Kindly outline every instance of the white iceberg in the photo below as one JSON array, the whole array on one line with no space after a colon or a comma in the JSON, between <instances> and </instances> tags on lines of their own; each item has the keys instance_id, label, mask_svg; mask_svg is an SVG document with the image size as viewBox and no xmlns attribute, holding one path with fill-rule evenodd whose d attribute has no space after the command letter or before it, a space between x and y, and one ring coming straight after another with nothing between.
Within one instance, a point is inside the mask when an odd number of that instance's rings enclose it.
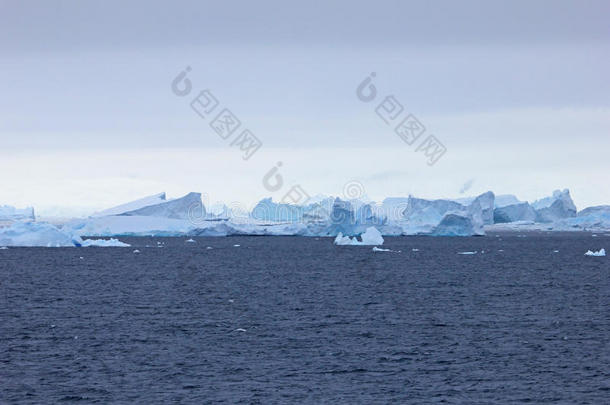
<instances>
[{"instance_id":1,"label":"white iceberg","mask_svg":"<svg viewBox=\"0 0 610 405\"><path fill-rule=\"evenodd\" d=\"M93 247L91 246L100 247L130 247L131 245L120 241L117 239L112 238L108 239L87 239L83 240L81 246L86 247Z\"/></svg>"},{"instance_id":2,"label":"white iceberg","mask_svg":"<svg viewBox=\"0 0 610 405\"><path fill-rule=\"evenodd\" d=\"M356 237L351 238L348 236L343 236L342 232L337 235L334 241L334 245L360 245L358 246L367 245L383 245L384 240L380 232L374 227L369 227L361 236L360 242Z\"/></svg>"},{"instance_id":3,"label":"white iceberg","mask_svg":"<svg viewBox=\"0 0 610 405\"><path fill-rule=\"evenodd\" d=\"M587 256L592 256L601 257L606 256L605 249L604 250L603 248L598 251L593 251L589 250L584 254Z\"/></svg>"}]
</instances>

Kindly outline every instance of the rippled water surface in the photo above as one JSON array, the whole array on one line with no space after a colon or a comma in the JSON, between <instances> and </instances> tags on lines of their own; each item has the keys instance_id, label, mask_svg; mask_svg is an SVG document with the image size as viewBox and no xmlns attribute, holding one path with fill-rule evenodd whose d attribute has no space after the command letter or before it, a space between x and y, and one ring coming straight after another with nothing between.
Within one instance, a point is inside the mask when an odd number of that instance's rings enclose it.
<instances>
[{"instance_id":1,"label":"rippled water surface","mask_svg":"<svg viewBox=\"0 0 610 405\"><path fill-rule=\"evenodd\" d=\"M259 403L524 403L610 403L610 257L584 257L586 249L610 248L610 235L573 234L511 234L477 238L387 237L384 246L394 252L373 252L370 247L337 247L327 238L268 237L195 238L196 243L185 243L186 238L120 238L134 246L130 248L12 248L0 251L0 403L108 402ZM458 255L467 251L478 251L471 255Z\"/></svg>"}]
</instances>

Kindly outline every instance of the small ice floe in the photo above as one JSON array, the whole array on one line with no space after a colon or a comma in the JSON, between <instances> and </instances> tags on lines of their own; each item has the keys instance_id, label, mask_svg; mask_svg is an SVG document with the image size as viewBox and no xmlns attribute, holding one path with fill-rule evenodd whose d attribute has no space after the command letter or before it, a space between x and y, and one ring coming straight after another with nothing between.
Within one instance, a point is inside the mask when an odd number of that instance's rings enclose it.
<instances>
[{"instance_id":1,"label":"small ice floe","mask_svg":"<svg viewBox=\"0 0 610 405\"><path fill-rule=\"evenodd\" d=\"M50 326L51 328L55 328L57 326L55 324L51 324Z\"/></svg>"},{"instance_id":2,"label":"small ice floe","mask_svg":"<svg viewBox=\"0 0 610 405\"><path fill-rule=\"evenodd\" d=\"M1 245L0 250L6 250L9 248L5 246L2 246Z\"/></svg>"},{"instance_id":3,"label":"small ice floe","mask_svg":"<svg viewBox=\"0 0 610 405\"><path fill-rule=\"evenodd\" d=\"M240 247L240 244L234 244L233 247Z\"/></svg>"},{"instance_id":4,"label":"small ice floe","mask_svg":"<svg viewBox=\"0 0 610 405\"><path fill-rule=\"evenodd\" d=\"M361 242L355 237L351 238L348 236L344 236L340 231L334 241L334 245L383 245L384 240L380 232L374 227L368 227L365 232L361 234Z\"/></svg>"},{"instance_id":5,"label":"small ice floe","mask_svg":"<svg viewBox=\"0 0 610 405\"><path fill-rule=\"evenodd\" d=\"M87 239L83 240L81 246L86 247L128 247L132 246L117 239L111 238L107 240L105 239Z\"/></svg>"},{"instance_id":6,"label":"small ice floe","mask_svg":"<svg viewBox=\"0 0 610 405\"><path fill-rule=\"evenodd\" d=\"M415 252L419 251L419 249L415 248L413 248L412 251Z\"/></svg>"},{"instance_id":7,"label":"small ice floe","mask_svg":"<svg viewBox=\"0 0 610 405\"><path fill-rule=\"evenodd\" d=\"M477 254L477 251L466 251L464 252L458 252L458 254L463 255L472 255Z\"/></svg>"},{"instance_id":8,"label":"small ice floe","mask_svg":"<svg viewBox=\"0 0 610 405\"><path fill-rule=\"evenodd\" d=\"M553 253L559 253L559 250L553 250Z\"/></svg>"},{"instance_id":9,"label":"small ice floe","mask_svg":"<svg viewBox=\"0 0 610 405\"><path fill-rule=\"evenodd\" d=\"M82 257L79 257L80 260L84 260L84 257L80 256Z\"/></svg>"},{"instance_id":10,"label":"small ice floe","mask_svg":"<svg viewBox=\"0 0 610 405\"><path fill-rule=\"evenodd\" d=\"M584 254L587 256L595 256L599 257L606 256L606 253L604 248L603 248L596 252L597 251L593 251L589 250Z\"/></svg>"},{"instance_id":11,"label":"small ice floe","mask_svg":"<svg viewBox=\"0 0 610 405\"><path fill-rule=\"evenodd\" d=\"M504 250L503 249L499 249L498 252L504 252Z\"/></svg>"},{"instance_id":12,"label":"small ice floe","mask_svg":"<svg viewBox=\"0 0 610 405\"><path fill-rule=\"evenodd\" d=\"M136 249L132 252L136 254L140 253L141 252L137 249Z\"/></svg>"},{"instance_id":13,"label":"small ice floe","mask_svg":"<svg viewBox=\"0 0 610 405\"><path fill-rule=\"evenodd\" d=\"M229 299L228 302L230 303L234 303L234 299Z\"/></svg>"},{"instance_id":14,"label":"small ice floe","mask_svg":"<svg viewBox=\"0 0 610 405\"><path fill-rule=\"evenodd\" d=\"M185 241L187 243L195 243L195 239L194 241L192 238Z\"/></svg>"},{"instance_id":15,"label":"small ice floe","mask_svg":"<svg viewBox=\"0 0 610 405\"><path fill-rule=\"evenodd\" d=\"M240 328L239 328L234 331L238 332L246 332L246 329Z\"/></svg>"},{"instance_id":16,"label":"small ice floe","mask_svg":"<svg viewBox=\"0 0 610 405\"><path fill-rule=\"evenodd\" d=\"M592 234L592 237L596 237L599 235L595 234Z\"/></svg>"},{"instance_id":17,"label":"small ice floe","mask_svg":"<svg viewBox=\"0 0 610 405\"><path fill-rule=\"evenodd\" d=\"M372 248L372 251L375 252L392 252L390 251L392 250L388 249L379 248L375 246L375 247Z\"/></svg>"},{"instance_id":18,"label":"small ice floe","mask_svg":"<svg viewBox=\"0 0 610 405\"><path fill-rule=\"evenodd\" d=\"M207 246L206 249L209 250L213 249L213 247L209 246Z\"/></svg>"}]
</instances>

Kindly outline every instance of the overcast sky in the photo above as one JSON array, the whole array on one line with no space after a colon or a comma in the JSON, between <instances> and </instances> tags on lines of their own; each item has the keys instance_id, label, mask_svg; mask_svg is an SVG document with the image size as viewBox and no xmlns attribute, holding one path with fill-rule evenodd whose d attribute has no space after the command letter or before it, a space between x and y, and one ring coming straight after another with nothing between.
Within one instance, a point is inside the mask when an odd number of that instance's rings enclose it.
<instances>
[{"instance_id":1,"label":"overcast sky","mask_svg":"<svg viewBox=\"0 0 610 405\"><path fill-rule=\"evenodd\" d=\"M610 203L610 79L610 1L302 1L214 1L173 2L143 1L0 1L0 204L33 205L44 214L57 206L85 212L163 191L174 197L193 190L206 193L210 201L239 202L247 206L268 195L280 200L292 185L299 184L311 195L319 193L341 195L345 183L359 181L369 197L379 200L386 196L457 197L491 190L531 200L550 194L555 188L569 188L578 207ZM208 123L192 110L189 102L206 88L262 141L263 146L246 162L241 152L214 132ZM390 94L427 127L424 137L433 133L448 151L431 167L422 152L402 141L374 110ZM181 98L172 92L171 81L189 65L192 93ZM261 178L280 161L284 186L274 193L264 188ZM377 98L368 104L356 97L356 87L373 71Z\"/></svg>"}]
</instances>

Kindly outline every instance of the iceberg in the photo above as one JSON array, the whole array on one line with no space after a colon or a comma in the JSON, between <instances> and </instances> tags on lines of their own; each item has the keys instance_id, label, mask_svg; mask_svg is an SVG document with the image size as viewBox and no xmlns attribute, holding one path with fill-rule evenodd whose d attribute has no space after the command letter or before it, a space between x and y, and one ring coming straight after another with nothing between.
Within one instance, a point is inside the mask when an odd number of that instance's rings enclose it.
<instances>
[{"instance_id":1,"label":"iceberg","mask_svg":"<svg viewBox=\"0 0 610 405\"><path fill-rule=\"evenodd\" d=\"M593 251L589 250L584 254L587 256L592 256L601 257L606 256L605 249L604 250L603 248L598 251Z\"/></svg>"},{"instance_id":2,"label":"iceberg","mask_svg":"<svg viewBox=\"0 0 610 405\"><path fill-rule=\"evenodd\" d=\"M577 210L572 200L568 189L564 189L563 191L557 190L554 191L552 196L535 201L532 206L536 211L536 222L545 223L552 222L557 220L576 216Z\"/></svg>"},{"instance_id":3,"label":"iceberg","mask_svg":"<svg viewBox=\"0 0 610 405\"><path fill-rule=\"evenodd\" d=\"M303 219L304 207L292 204L278 203L273 202L271 198L265 198L256 205L250 214L252 218L262 221L272 222L296 222Z\"/></svg>"},{"instance_id":4,"label":"iceberg","mask_svg":"<svg viewBox=\"0 0 610 405\"><path fill-rule=\"evenodd\" d=\"M122 216L140 216L159 217L173 219L194 219L205 218L206 214L201 198L201 193L191 192L183 197L151 205L146 206L119 214Z\"/></svg>"},{"instance_id":5,"label":"iceberg","mask_svg":"<svg viewBox=\"0 0 610 405\"><path fill-rule=\"evenodd\" d=\"M599 205L601 206L596 206L588 207L578 212L577 215L579 217L591 216L596 215L610 214L610 205Z\"/></svg>"},{"instance_id":6,"label":"iceberg","mask_svg":"<svg viewBox=\"0 0 610 405\"><path fill-rule=\"evenodd\" d=\"M120 241L117 239L112 238L108 239L87 239L83 240L81 246L84 247L89 247L93 246L98 247L130 247L131 245Z\"/></svg>"},{"instance_id":7,"label":"iceberg","mask_svg":"<svg viewBox=\"0 0 610 405\"><path fill-rule=\"evenodd\" d=\"M495 208L493 212L493 223L507 223L521 221L535 221L537 214L533 207L527 202L521 202L523 203L510 204Z\"/></svg>"},{"instance_id":8,"label":"iceberg","mask_svg":"<svg viewBox=\"0 0 610 405\"><path fill-rule=\"evenodd\" d=\"M82 246L83 240L78 236L64 231L50 224L44 223L26 222L28 223L16 223L8 227L0 228L0 246L44 247L67 247Z\"/></svg>"},{"instance_id":9,"label":"iceberg","mask_svg":"<svg viewBox=\"0 0 610 405\"><path fill-rule=\"evenodd\" d=\"M342 232L337 235L334 241L334 245L356 245L360 246L365 245L383 245L384 240L380 232L374 227L369 227L361 236L360 242L356 237L351 238L348 236L343 236Z\"/></svg>"},{"instance_id":10,"label":"iceberg","mask_svg":"<svg viewBox=\"0 0 610 405\"><path fill-rule=\"evenodd\" d=\"M491 222L493 209L494 193L488 192L477 197L467 206L451 200L427 200L410 197L406 208L403 214L405 222L403 226L404 234L427 234L439 236L459 236L484 235L484 221Z\"/></svg>"},{"instance_id":11,"label":"iceberg","mask_svg":"<svg viewBox=\"0 0 610 405\"><path fill-rule=\"evenodd\" d=\"M146 197L130 202L95 213L90 216L93 217L99 217L115 215L121 215L128 212L137 210L148 206L160 204L166 202L166 196L165 191L161 193Z\"/></svg>"},{"instance_id":12,"label":"iceberg","mask_svg":"<svg viewBox=\"0 0 610 405\"><path fill-rule=\"evenodd\" d=\"M3 206L0 206L0 223L6 223L10 224L14 222L23 221L35 221L34 207L29 207L21 209L6 205Z\"/></svg>"}]
</instances>

